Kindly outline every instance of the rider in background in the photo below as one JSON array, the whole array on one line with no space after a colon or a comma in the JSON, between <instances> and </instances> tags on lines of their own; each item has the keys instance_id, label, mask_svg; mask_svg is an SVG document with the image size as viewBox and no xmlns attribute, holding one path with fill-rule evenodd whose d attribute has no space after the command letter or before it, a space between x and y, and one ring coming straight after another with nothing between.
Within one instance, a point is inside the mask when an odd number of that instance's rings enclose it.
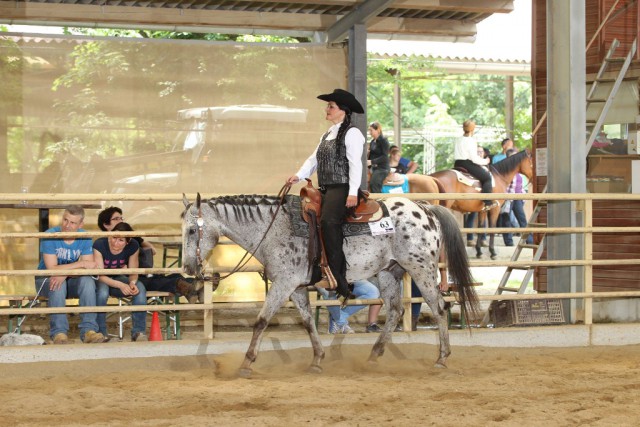
<instances>
[{"instance_id":1,"label":"rider in background","mask_svg":"<svg viewBox=\"0 0 640 427\"><path fill-rule=\"evenodd\" d=\"M473 135L476 127L475 122L471 120L466 120L463 124L464 135L456 141L454 148L454 158L455 160L454 167L466 169L469 173L479 180L482 188L482 193L492 193L491 174L481 166L489 164L489 159L485 159L478 155L478 145ZM487 211L500 205L496 201L492 200L484 200L484 206L483 210Z\"/></svg>"},{"instance_id":2,"label":"rider in background","mask_svg":"<svg viewBox=\"0 0 640 427\"><path fill-rule=\"evenodd\" d=\"M342 224L349 208L356 207L358 202L358 193L362 180L362 155L365 142L365 138L361 131L351 123L351 113L364 113L364 109L353 94L341 89L335 89L332 93L319 95L318 98L327 102L325 109L327 120L333 123L327 132L323 135L317 148L294 175L288 178L286 182L291 185L311 176L316 169L322 198L321 217L321 233L324 241L328 264L337 282L336 293L347 299L350 294L349 285L346 279L346 261L343 250L343 235Z\"/></svg>"}]
</instances>

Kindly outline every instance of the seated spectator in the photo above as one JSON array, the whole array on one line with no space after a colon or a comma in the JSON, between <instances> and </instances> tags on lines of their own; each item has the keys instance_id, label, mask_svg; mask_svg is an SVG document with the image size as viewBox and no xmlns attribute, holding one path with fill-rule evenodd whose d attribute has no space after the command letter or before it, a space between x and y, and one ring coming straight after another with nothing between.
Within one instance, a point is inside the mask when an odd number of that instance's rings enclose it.
<instances>
[{"instance_id":1,"label":"seated spectator","mask_svg":"<svg viewBox=\"0 0 640 427\"><path fill-rule=\"evenodd\" d=\"M185 296L190 303L197 303L198 295L192 278L184 278L182 275L175 273L164 275L153 275L141 276L138 278L144 285L147 291L153 291L168 292ZM118 224L124 221L122 210L117 207L112 206L100 212L98 216L98 225L101 230L106 231L110 231ZM135 238L142 249L149 249L155 254L156 250L151 244L140 237ZM152 266L152 260L148 260L147 264L139 263L140 267L146 268ZM141 249L141 254L146 252Z\"/></svg>"},{"instance_id":2,"label":"seated spectator","mask_svg":"<svg viewBox=\"0 0 640 427\"><path fill-rule=\"evenodd\" d=\"M336 306L328 306L327 308L330 314L329 327L329 333L334 334L350 334L356 332L349 326L348 318L365 307L365 305L348 305L344 307ZM374 284L367 280L358 280L354 282L353 296L358 299L375 299L380 297L380 293L378 288ZM382 306L380 305L370 305L369 307L367 332L375 332L381 330L376 323L377 318ZM326 299L336 299L336 292L329 292L323 288L318 288L319 293Z\"/></svg>"},{"instance_id":3,"label":"seated spectator","mask_svg":"<svg viewBox=\"0 0 640 427\"><path fill-rule=\"evenodd\" d=\"M411 160L407 158L401 157L401 151L396 145L392 145L390 149L390 168L395 168L395 172L403 174L415 173L418 167L418 164Z\"/></svg>"},{"instance_id":4,"label":"seated spectator","mask_svg":"<svg viewBox=\"0 0 640 427\"><path fill-rule=\"evenodd\" d=\"M46 238L41 240L40 247L41 258L37 270L52 270L91 269L100 268L95 260L91 247L91 238L72 238L66 239ZM94 279L90 276L35 276L36 294L48 298L48 307L65 307L67 298L79 298L80 307L96 306L96 285ZM83 207L72 205L65 209L62 219L62 225L48 229L46 233L65 232L86 232L82 227L85 215ZM80 339L85 343L100 343L105 341L105 336L98 331L97 313L81 313L79 326L80 332ZM50 336L55 344L65 344L69 343L68 335L69 325L66 314L50 314Z\"/></svg>"},{"instance_id":5,"label":"seated spectator","mask_svg":"<svg viewBox=\"0 0 640 427\"><path fill-rule=\"evenodd\" d=\"M130 237L120 237L110 236L97 239L93 245L94 256L99 268L109 269L138 268L139 243ZM102 275L98 276L97 293L97 304L105 307L109 296L118 298L131 297L133 305L146 305L147 301L145 287L138 279L138 274L116 275ZM132 341L147 341L146 330L146 311L132 312ZM106 313L99 313L97 320L102 335L108 336L106 320ZM122 222L114 226L112 231L134 231L129 224Z\"/></svg>"}]
</instances>

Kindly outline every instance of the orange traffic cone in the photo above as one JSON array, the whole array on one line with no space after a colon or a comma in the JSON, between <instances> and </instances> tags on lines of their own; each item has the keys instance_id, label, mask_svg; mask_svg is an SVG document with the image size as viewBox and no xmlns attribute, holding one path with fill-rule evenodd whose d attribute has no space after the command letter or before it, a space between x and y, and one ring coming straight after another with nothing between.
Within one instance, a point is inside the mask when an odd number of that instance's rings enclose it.
<instances>
[{"instance_id":1,"label":"orange traffic cone","mask_svg":"<svg viewBox=\"0 0 640 427\"><path fill-rule=\"evenodd\" d=\"M160 327L158 312L153 312L151 325L149 337L149 341L161 341L163 340L162 333Z\"/></svg>"}]
</instances>

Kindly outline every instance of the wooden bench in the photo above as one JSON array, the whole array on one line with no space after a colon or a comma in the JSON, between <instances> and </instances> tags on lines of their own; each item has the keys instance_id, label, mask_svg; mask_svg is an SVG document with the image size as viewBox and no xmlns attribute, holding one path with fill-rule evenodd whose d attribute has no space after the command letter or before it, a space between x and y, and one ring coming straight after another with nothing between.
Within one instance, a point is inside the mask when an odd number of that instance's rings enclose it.
<instances>
[{"instance_id":1,"label":"wooden bench","mask_svg":"<svg viewBox=\"0 0 640 427\"><path fill-rule=\"evenodd\" d=\"M173 336L177 340L181 339L180 316L180 311L169 310L164 312L165 318L165 339L170 340ZM179 296L173 294L168 292L154 291L147 291L147 305L172 305L179 304ZM131 319L131 312L118 312L118 335L110 335L115 336L122 340L124 335L124 323ZM117 298L118 302L118 306L126 306L131 305L131 298L121 297L123 298ZM150 311L146 314L152 314Z\"/></svg>"}]
</instances>

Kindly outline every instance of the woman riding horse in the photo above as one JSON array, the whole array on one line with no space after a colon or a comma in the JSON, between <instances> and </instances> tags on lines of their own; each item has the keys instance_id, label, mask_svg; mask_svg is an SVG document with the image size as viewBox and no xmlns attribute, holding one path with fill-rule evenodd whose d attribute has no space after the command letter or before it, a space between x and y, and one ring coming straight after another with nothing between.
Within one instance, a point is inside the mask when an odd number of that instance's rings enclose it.
<instances>
[{"instance_id":1,"label":"woman riding horse","mask_svg":"<svg viewBox=\"0 0 640 427\"><path fill-rule=\"evenodd\" d=\"M491 175L483 166L489 164L489 159L482 158L478 154L478 144L473 136L476 125L472 120L466 120L463 125L464 136L457 140L454 147L454 157L455 161L454 168L463 168L480 181L482 189L482 193L492 193ZM494 207L499 206L497 201L486 199L484 203L483 211L488 211Z\"/></svg>"},{"instance_id":2,"label":"woman riding horse","mask_svg":"<svg viewBox=\"0 0 640 427\"><path fill-rule=\"evenodd\" d=\"M317 98L328 102L326 109L326 119L334 124L322 137L318 147L295 174L287 179L287 184L291 185L311 176L316 169L322 194L321 221L321 232L325 247L328 264L337 284L336 292L343 298L348 298L350 294L349 285L346 279L346 261L343 250L343 235L342 224L349 208L355 207L358 202L358 192L362 178L362 155L365 139L360 130L351 124L351 112L363 114L364 110L353 94L341 89L335 89L333 93L320 95Z\"/></svg>"}]
</instances>

